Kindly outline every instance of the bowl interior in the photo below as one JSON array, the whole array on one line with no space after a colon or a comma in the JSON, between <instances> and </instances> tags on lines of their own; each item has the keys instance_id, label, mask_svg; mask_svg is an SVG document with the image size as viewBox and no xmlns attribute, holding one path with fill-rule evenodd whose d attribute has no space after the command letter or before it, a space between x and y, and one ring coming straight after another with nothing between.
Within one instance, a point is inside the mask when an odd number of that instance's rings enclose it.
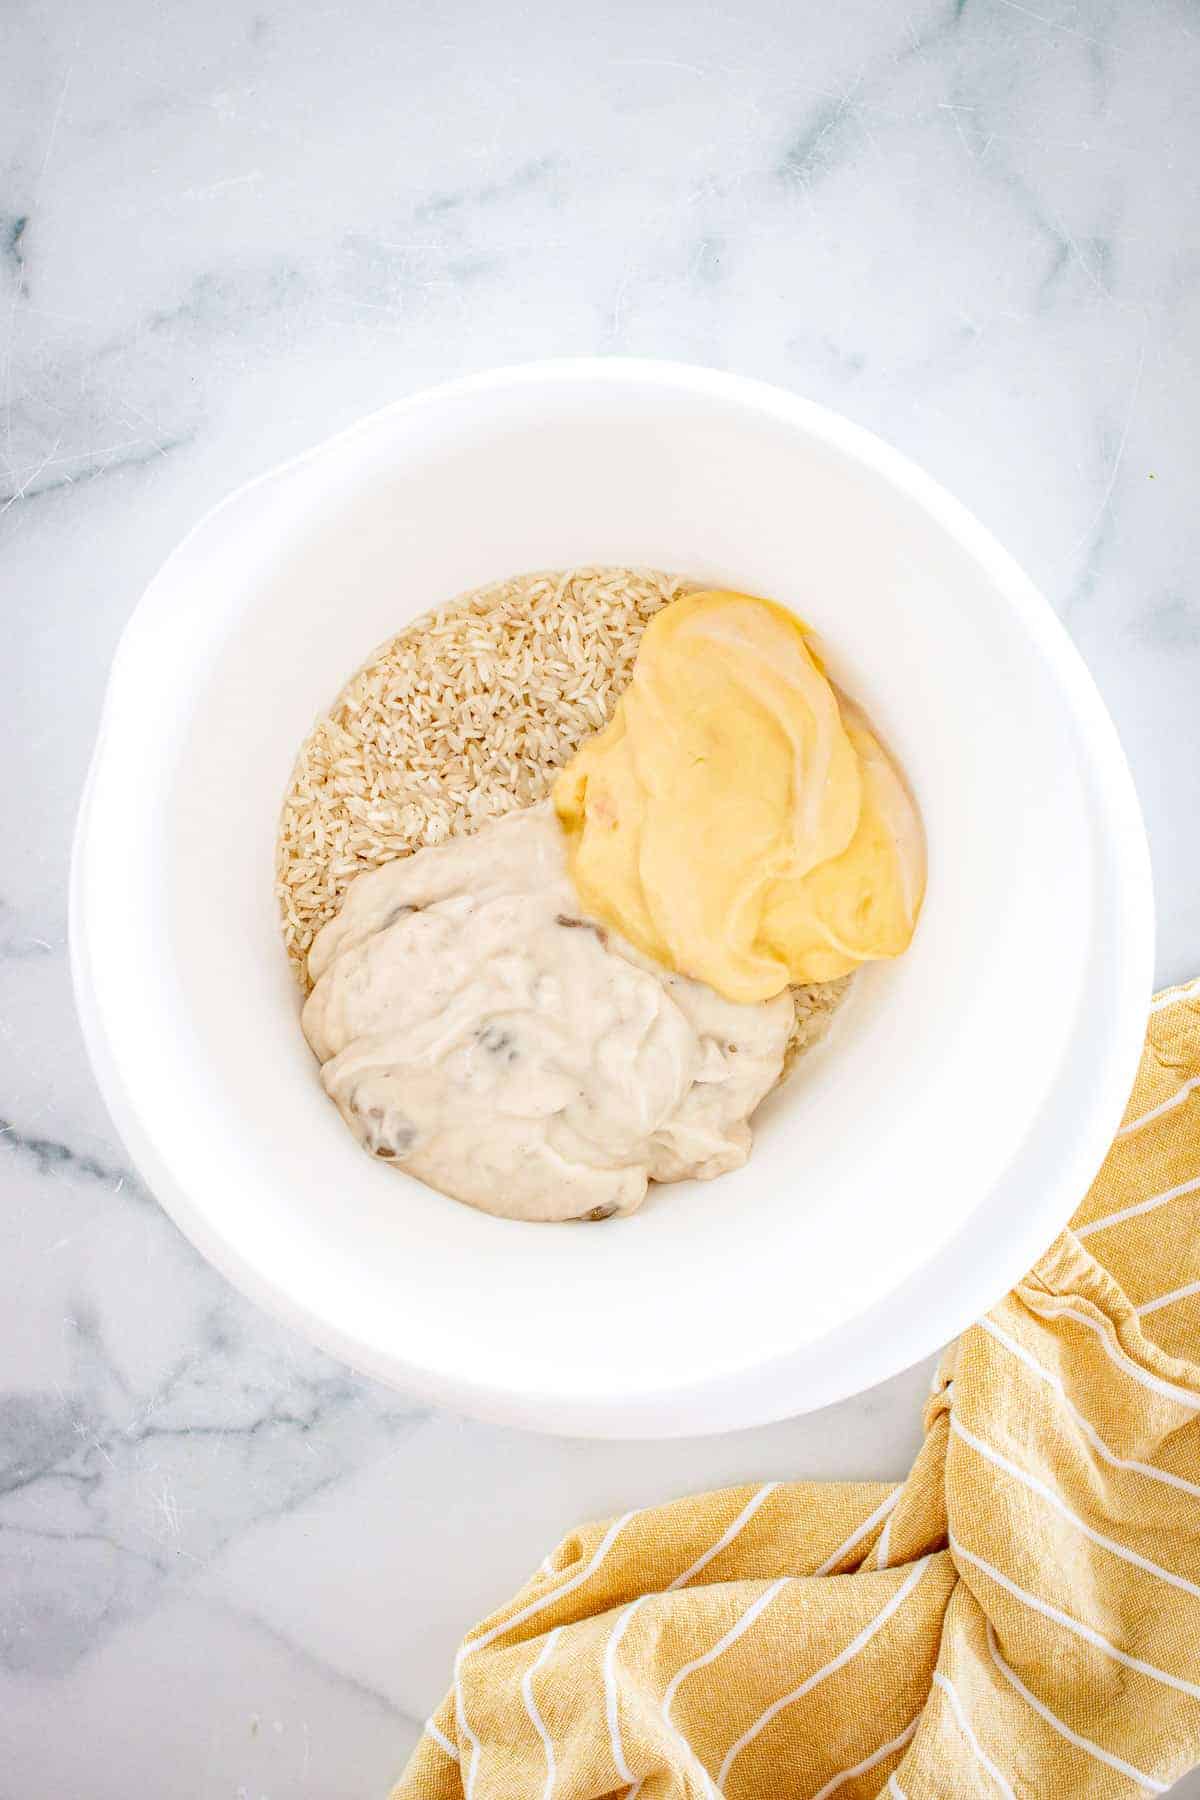
<instances>
[{"instance_id":1,"label":"bowl interior","mask_svg":"<svg viewBox=\"0 0 1200 1800\"><path fill-rule=\"evenodd\" d=\"M112 1059L167 1203L225 1268L363 1366L528 1422L567 1425L624 1405L697 1427L688 1396L811 1346L876 1306L936 1257L998 1184L1055 1095L1097 972L1098 916L1113 850L1098 819L1089 743L1036 629L989 565L906 483L827 433L721 393L646 378L468 387L386 412L227 503L175 553L136 618L119 655L91 791L78 890L82 952ZM929 847L929 891L916 940L904 960L862 973L828 1043L761 1110L750 1164L717 1182L658 1189L632 1220L554 1229L495 1220L449 1201L361 1154L325 1097L298 1025L298 998L279 939L272 885L276 817L295 751L317 714L378 642L425 608L501 574L586 561L654 565L780 599L816 627L835 678L863 704L902 763L921 806Z\"/></svg>"}]
</instances>

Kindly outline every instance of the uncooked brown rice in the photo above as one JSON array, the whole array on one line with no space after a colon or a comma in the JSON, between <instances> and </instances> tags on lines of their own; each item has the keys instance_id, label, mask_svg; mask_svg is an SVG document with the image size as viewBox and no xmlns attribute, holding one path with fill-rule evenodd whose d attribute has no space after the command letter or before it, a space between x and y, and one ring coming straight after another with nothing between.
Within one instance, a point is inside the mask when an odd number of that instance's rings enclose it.
<instances>
[{"instance_id":1,"label":"uncooked brown rice","mask_svg":"<svg viewBox=\"0 0 1200 1800\"><path fill-rule=\"evenodd\" d=\"M629 677L643 630L654 613L697 583L648 569L585 567L524 575L476 589L415 620L380 647L349 682L300 749L282 811L276 857L277 889L286 948L302 985L307 985L306 957L316 933L337 911L354 876L417 849L475 829L493 817L544 798L555 773L586 737L605 723ZM788 1060L821 1035L846 983L795 989L797 1021Z\"/></svg>"}]
</instances>

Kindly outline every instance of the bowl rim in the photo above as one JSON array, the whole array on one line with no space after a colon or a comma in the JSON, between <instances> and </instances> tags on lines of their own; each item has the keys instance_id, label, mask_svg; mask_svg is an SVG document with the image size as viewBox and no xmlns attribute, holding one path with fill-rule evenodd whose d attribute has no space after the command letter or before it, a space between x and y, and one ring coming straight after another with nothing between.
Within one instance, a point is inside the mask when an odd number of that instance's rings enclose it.
<instances>
[{"instance_id":1,"label":"bowl rim","mask_svg":"<svg viewBox=\"0 0 1200 1800\"><path fill-rule=\"evenodd\" d=\"M235 489L205 513L161 564L131 614L115 651L74 833L69 884L69 949L77 1009L94 1074L114 1124L148 1186L191 1242L240 1290L270 1313L361 1372L466 1413L527 1428L611 1438L698 1434L763 1424L837 1401L899 1373L955 1336L1019 1280L1064 1226L1099 1168L1123 1114L1141 1053L1154 966L1154 907L1149 851L1132 776L1111 719L1083 660L1045 596L974 515L920 467L876 434L817 403L761 380L685 363L616 356L560 358L502 366L427 387L387 404ZM1121 851L1111 859L1112 911L1124 951L1112 973L1108 1037L1096 1059L1087 1117L1073 1122L1071 1143L1055 1142L1052 1121L1035 1123L1017 1161L1040 1133L1044 1166L1037 1200L1025 1199L1015 1221L984 1213L1003 1181L979 1199L945 1243L899 1290L815 1343L726 1375L636 1397L606 1394L575 1405L489 1381L483 1373L470 1381L359 1343L341 1325L312 1311L227 1241L142 1125L111 1048L91 975L86 893L96 855L93 798L98 771L113 749L121 723L112 695L139 637L163 605L173 567L227 510L392 417L513 388L566 383L632 384L715 399L783 425L844 454L914 501L984 572L1019 621L1078 727L1095 789L1098 835Z\"/></svg>"}]
</instances>

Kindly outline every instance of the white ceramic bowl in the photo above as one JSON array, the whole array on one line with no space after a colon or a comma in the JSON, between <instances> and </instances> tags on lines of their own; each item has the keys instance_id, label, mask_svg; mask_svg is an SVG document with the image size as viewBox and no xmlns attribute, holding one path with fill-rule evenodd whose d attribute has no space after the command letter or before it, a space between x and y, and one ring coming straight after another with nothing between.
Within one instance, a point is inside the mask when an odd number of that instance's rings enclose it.
<instances>
[{"instance_id":1,"label":"white ceramic bowl","mask_svg":"<svg viewBox=\"0 0 1200 1800\"><path fill-rule=\"evenodd\" d=\"M538 364L461 381L402 401L231 497L195 529L152 582L119 646L77 835L70 934L80 1010L102 1090L138 1167L185 1232L245 1292L360 1369L464 1410L530 1426L593 1435L672 1434L745 1426L820 1405L892 1374L955 1333L1019 1277L1068 1218L1102 1160L1137 1067L1152 973L1152 899L1144 832L1121 748L1086 671L1045 602L985 531L934 483L882 442L817 406L748 380L670 364L609 360ZM714 1183L660 1189L634 1218L601 1226L531 1227L461 1207L361 1154L321 1091L278 935L272 885L276 816L295 752L315 716L378 642L422 609L499 575L584 561L654 565L780 599L817 626L836 677L866 706L910 775L929 835L929 891L915 944L901 962L861 973L831 1039L760 1112L749 1166Z\"/></svg>"}]
</instances>

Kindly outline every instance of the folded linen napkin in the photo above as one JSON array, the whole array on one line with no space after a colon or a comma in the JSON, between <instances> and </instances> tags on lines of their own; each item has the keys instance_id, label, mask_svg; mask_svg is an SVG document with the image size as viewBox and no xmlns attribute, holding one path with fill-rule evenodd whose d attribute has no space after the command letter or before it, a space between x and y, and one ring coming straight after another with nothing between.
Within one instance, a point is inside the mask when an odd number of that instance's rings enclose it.
<instances>
[{"instance_id":1,"label":"folded linen napkin","mask_svg":"<svg viewBox=\"0 0 1200 1800\"><path fill-rule=\"evenodd\" d=\"M948 1796L1121 1796L1163 1792L1200 1757L1200 981L1155 999L1135 1092L1105 1165L1072 1223L1022 1282L946 1354L927 1409L925 1443L903 1484L771 1482L695 1497L586 1527L566 1538L513 1600L470 1633L457 1655L452 1690L429 1725L392 1800L593 1800L609 1796L928 1800Z\"/></svg>"}]
</instances>

